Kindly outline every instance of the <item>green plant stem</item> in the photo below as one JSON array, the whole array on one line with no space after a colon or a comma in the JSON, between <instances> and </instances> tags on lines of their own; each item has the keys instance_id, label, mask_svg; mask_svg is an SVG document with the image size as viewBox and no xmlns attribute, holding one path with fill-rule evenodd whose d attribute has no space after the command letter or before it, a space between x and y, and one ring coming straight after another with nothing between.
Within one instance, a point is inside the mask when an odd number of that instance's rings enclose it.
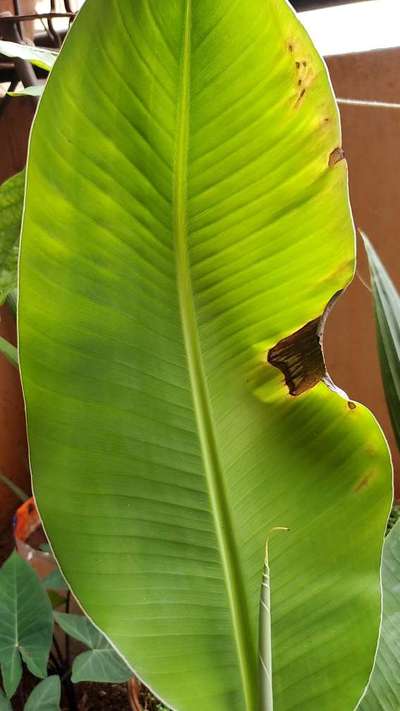
<instances>
[{"instance_id":1,"label":"green plant stem","mask_svg":"<svg viewBox=\"0 0 400 711\"><path fill-rule=\"evenodd\" d=\"M74 686L71 680L70 649L70 643L69 636L65 634L65 656L63 656L60 646L54 634L53 637L53 645L61 664L57 664L58 672L66 694L68 698L68 706L71 711L78 711L77 701ZM68 614L70 606L70 591L68 590L66 598L65 610Z\"/></svg>"},{"instance_id":2,"label":"green plant stem","mask_svg":"<svg viewBox=\"0 0 400 711\"><path fill-rule=\"evenodd\" d=\"M62 669L69 668L69 665L67 665L66 661L63 656L61 650L60 646L54 634L53 637L53 645L60 664Z\"/></svg>"},{"instance_id":3,"label":"green plant stem","mask_svg":"<svg viewBox=\"0 0 400 711\"><path fill-rule=\"evenodd\" d=\"M69 635L65 634L65 651L66 663L69 669L70 665L70 642ZM65 612L69 614L70 608L70 596L71 598L70 590L68 590L66 595Z\"/></svg>"},{"instance_id":4,"label":"green plant stem","mask_svg":"<svg viewBox=\"0 0 400 711\"><path fill-rule=\"evenodd\" d=\"M62 669L60 665L59 661L53 652L50 652L49 659L53 665L55 672L60 675L62 674Z\"/></svg>"},{"instance_id":5,"label":"green plant stem","mask_svg":"<svg viewBox=\"0 0 400 711\"><path fill-rule=\"evenodd\" d=\"M27 494L8 477L0 472L0 482L4 483L23 503L29 498Z\"/></svg>"},{"instance_id":6,"label":"green plant stem","mask_svg":"<svg viewBox=\"0 0 400 711\"><path fill-rule=\"evenodd\" d=\"M78 707L77 702L74 685L71 681L71 674L69 670L65 675L61 677L61 681L65 690L68 700L69 707L71 711L78 711Z\"/></svg>"}]
</instances>

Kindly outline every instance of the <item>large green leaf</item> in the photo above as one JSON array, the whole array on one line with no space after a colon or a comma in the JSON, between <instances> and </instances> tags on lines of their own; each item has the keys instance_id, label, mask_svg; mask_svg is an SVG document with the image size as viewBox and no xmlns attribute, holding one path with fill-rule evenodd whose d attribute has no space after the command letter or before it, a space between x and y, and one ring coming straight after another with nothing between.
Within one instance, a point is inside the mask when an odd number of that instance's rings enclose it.
<instances>
[{"instance_id":1,"label":"large green leaf","mask_svg":"<svg viewBox=\"0 0 400 711\"><path fill-rule=\"evenodd\" d=\"M378 344L382 377L386 398L397 443L400 450L400 296L381 261L369 240L363 235L364 242L368 256L374 300L377 329Z\"/></svg>"},{"instance_id":2,"label":"large green leaf","mask_svg":"<svg viewBox=\"0 0 400 711\"><path fill-rule=\"evenodd\" d=\"M400 521L398 521L391 530L385 541L383 552L382 571L383 599L383 614L378 649L372 675L365 696L358 707L358 711L397 711L400 707Z\"/></svg>"},{"instance_id":3,"label":"large green leaf","mask_svg":"<svg viewBox=\"0 0 400 711\"><path fill-rule=\"evenodd\" d=\"M24 170L3 183L0 187L0 305L3 304L8 294L16 288L17 284L17 267L19 243L23 205L25 174Z\"/></svg>"},{"instance_id":4,"label":"large green leaf","mask_svg":"<svg viewBox=\"0 0 400 711\"><path fill-rule=\"evenodd\" d=\"M32 674L42 677L46 675L48 658L52 640L52 610L47 596L35 572L15 551L3 565L0 571L0 659L4 688L9 697L13 696L21 678L22 672L21 658L25 662Z\"/></svg>"},{"instance_id":5,"label":"large green leaf","mask_svg":"<svg viewBox=\"0 0 400 711\"><path fill-rule=\"evenodd\" d=\"M287 526L291 532L273 539L270 549L273 691L275 711L352 711L363 691L372 666L380 619L380 552L391 499L390 461L383 435L369 411L332 389L319 349L319 319L331 297L346 285L353 274L354 242L337 110L324 65L285 0L135 0L87 0L52 72L32 132L20 271L20 358L26 403L34 486L40 511L62 571L84 608L139 675L170 705L182 711L258 711L258 615L266 536L273 526ZM284 369L292 396L275 364Z\"/></svg>"}]
</instances>

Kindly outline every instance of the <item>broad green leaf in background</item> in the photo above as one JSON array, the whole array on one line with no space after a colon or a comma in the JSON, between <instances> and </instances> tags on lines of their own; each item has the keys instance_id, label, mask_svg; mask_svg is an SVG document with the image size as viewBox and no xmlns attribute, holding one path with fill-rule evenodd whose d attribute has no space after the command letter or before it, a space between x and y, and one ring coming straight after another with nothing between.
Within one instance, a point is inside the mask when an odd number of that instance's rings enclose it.
<instances>
[{"instance_id":1,"label":"broad green leaf in background","mask_svg":"<svg viewBox=\"0 0 400 711\"><path fill-rule=\"evenodd\" d=\"M75 683L86 681L108 683L121 683L125 682L132 676L132 672L126 664L102 635L99 645L88 651L83 652L76 657L73 663L71 680Z\"/></svg>"},{"instance_id":2,"label":"broad green leaf in background","mask_svg":"<svg viewBox=\"0 0 400 711\"><path fill-rule=\"evenodd\" d=\"M24 170L3 183L0 187L0 305L3 304L8 294L17 288L17 267L19 244L23 205L25 174Z\"/></svg>"},{"instance_id":3,"label":"broad green leaf in background","mask_svg":"<svg viewBox=\"0 0 400 711\"><path fill-rule=\"evenodd\" d=\"M24 711L59 711L60 707L61 691L61 682L58 676L54 675L44 679L36 685L30 694L24 707ZM12 706L9 700L0 689L0 711L13 711Z\"/></svg>"},{"instance_id":4,"label":"broad green leaf in background","mask_svg":"<svg viewBox=\"0 0 400 711\"><path fill-rule=\"evenodd\" d=\"M32 131L20 270L19 341L35 493L44 524L66 580L88 614L116 646L137 675L178 711L258 711L258 614L266 535L274 526L290 527L290 534L274 538L270 548L273 692L275 711L353 711L367 683L373 661L380 620L380 555L391 498L391 471L387 446L372 414L335 390L327 377L319 345L322 313L333 296L348 284L354 269L354 239L337 111L324 64L285 0L140 0L122 5L118 0L87 0L52 71Z\"/></svg>"},{"instance_id":5,"label":"broad green leaf in background","mask_svg":"<svg viewBox=\"0 0 400 711\"><path fill-rule=\"evenodd\" d=\"M49 544L47 543L43 543L39 545L39 550L43 551L41 552L51 553L51 548Z\"/></svg>"},{"instance_id":6,"label":"broad green leaf in background","mask_svg":"<svg viewBox=\"0 0 400 711\"><path fill-rule=\"evenodd\" d=\"M389 532L400 518L400 505L398 502L394 502L390 513L387 525L387 532Z\"/></svg>"},{"instance_id":7,"label":"broad green leaf in background","mask_svg":"<svg viewBox=\"0 0 400 711\"><path fill-rule=\"evenodd\" d=\"M22 674L21 658L26 664L31 673L39 677L46 677L47 663L52 640L52 610L47 596L35 572L17 553L13 552L0 570L0 663L5 691L8 697L13 696L21 678Z\"/></svg>"},{"instance_id":8,"label":"broad green leaf in background","mask_svg":"<svg viewBox=\"0 0 400 711\"><path fill-rule=\"evenodd\" d=\"M11 311L14 316L15 317L16 317L17 305L17 289L13 289L8 295L5 302Z\"/></svg>"},{"instance_id":9,"label":"broad green leaf in background","mask_svg":"<svg viewBox=\"0 0 400 711\"><path fill-rule=\"evenodd\" d=\"M58 52L36 47L31 45L15 43L13 42L0 40L0 55L11 58L24 60L45 70L50 71L53 66L58 55Z\"/></svg>"},{"instance_id":10,"label":"broad green leaf in background","mask_svg":"<svg viewBox=\"0 0 400 711\"><path fill-rule=\"evenodd\" d=\"M11 704L9 700L5 695L3 691L0 688L0 711L13 711L12 708Z\"/></svg>"},{"instance_id":11,"label":"broad green leaf in background","mask_svg":"<svg viewBox=\"0 0 400 711\"><path fill-rule=\"evenodd\" d=\"M386 539L383 550L382 573L383 597L383 616L378 648L372 675L365 695L356 711L397 711L400 707L400 521L398 521L391 530Z\"/></svg>"},{"instance_id":12,"label":"broad green leaf in background","mask_svg":"<svg viewBox=\"0 0 400 711\"><path fill-rule=\"evenodd\" d=\"M42 583L46 589L59 590L67 590L68 588L64 579L59 569L55 569L46 576L42 581Z\"/></svg>"},{"instance_id":13,"label":"broad green leaf in background","mask_svg":"<svg viewBox=\"0 0 400 711\"><path fill-rule=\"evenodd\" d=\"M8 341L1 336L0 337L0 353L14 366L18 367L18 352L16 347Z\"/></svg>"},{"instance_id":14,"label":"broad green leaf in background","mask_svg":"<svg viewBox=\"0 0 400 711\"><path fill-rule=\"evenodd\" d=\"M26 96L30 96L39 97L44 93L45 84L37 84L39 85L28 86L16 91L6 92L11 96L15 97Z\"/></svg>"},{"instance_id":15,"label":"broad green leaf in background","mask_svg":"<svg viewBox=\"0 0 400 711\"><path fill-rule=\"evenodd\" d=\"M54 612L54 619L63 630L65 633L89 647L93 648L97 646L103 636L87 617L80 615Z\"/></svg>"},{"instance_id":16,"label":"broad green leaf in background","mask_svg":"<svg viewBox=\"0 0 400 711\"><path fill-rule=\"evenodd\" d=\"M368 258L374 299L378 344L382 377L386 398L397 443L400 450L400 296L370 241L363 235L364 242Z\"/></svg>"},{"instance_id":17,"label":"broad green leaf in background","mask_svg":"<svg viewBox=\"0 0 400 711\"><path fill-rule=\"evenodd\" d=\"M66 600L65 596L61 595L56 591L48 588L47 593L48 597L50 601L50 603L53 609L58 609L61 605L65 606Z\"/></svg>"},{"instance_id":18,"label":"broad green leaf in background","mask_svg":"<svg viewBox=\"0 0 400 711\"><path fill-rule=\"evenodd\" d=\"M61 685L60 678L56 675L52 675L40 682L32 691L24 707L24 711L59 711L60 707L61 691Z\"/></svg>"},{"instance_id":19,"label":"broad green leaf in background","mask_svg":"<svg viewBox=\"0 0 400 711\"><path fill-rule=\"evenodd\" d=\"M90 648L90 651L79 654L74 660L72 670L72 681L76 683L84 681L115 683L121 683L128 680L133 673L105 638L85 616L55 612L53 616L65 633L78 640Z\"/></svg>"}]
</instances>

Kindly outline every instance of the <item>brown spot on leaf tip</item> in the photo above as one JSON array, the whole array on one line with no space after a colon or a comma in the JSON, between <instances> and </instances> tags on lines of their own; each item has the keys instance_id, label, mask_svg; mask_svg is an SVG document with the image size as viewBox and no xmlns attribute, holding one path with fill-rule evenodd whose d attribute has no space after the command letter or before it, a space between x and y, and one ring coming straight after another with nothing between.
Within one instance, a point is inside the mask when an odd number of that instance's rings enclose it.
<instances>
[{"instance_id":1,"label":"brown spot on leaf tip","mask_svg":"<svg viewBox=\"0 0 400 711\"><path fill-rule=\"evenodd\" d=\"M307 66L307 62L305 61L302 62L304 68L305 67Z\"/></svg>"},{"instance_id":2,"label":"brown spot on leaf tip","mask_svg":"<svg viewBox=\"0 0 400 711\"><path fill-rule=\"evenodd\" d=\"M328 165L329 167L333 167L335 165L339 162L345 159L345 155L343 149L340 147L336 147L331 153L328 160Z\"/></svg>"},{"instance_id":3,"label":"brown spot on leaf tip","mask_svg":"<svg viewBox=\"0 0 400 711\"><path fill-rule=\"evenodd\" d=\"M357 404L352 401L348 401L348 407L351 411L352 410L356 409L357 406L355 405Z\"/></svg>"},{"instance_id":4,"label":"brown spot on leaf tip","mask_svg":"<svg viewBox=\"0 0 400 711\"><path fill-rule=\"evenodd\" d=\"M288 48L290 52L293 52L293 46L290 42L290 44L288 44Z\"/></svg>"},{"instance_id":5,"label":"brown spot on leaf tip","mask_svg":"<svg viewBox=\"0 0 400 711\"><path fill-rule=\"evenodd\" d=\"M295 61L297 62L295 63L297 68L299 69L300 67L301 66L299 61Z\"/></svg>"},{"instance_id":6,"label":"brown spot on leaf tip","mask_svg":"<svg viewBox=\"0 0 400 711\"><path fill-rule=\"evenodd\" d=\"M301 86L302 82L302 81L301 77L298 81L298 85Z\"/></svg>"}]
</instances>

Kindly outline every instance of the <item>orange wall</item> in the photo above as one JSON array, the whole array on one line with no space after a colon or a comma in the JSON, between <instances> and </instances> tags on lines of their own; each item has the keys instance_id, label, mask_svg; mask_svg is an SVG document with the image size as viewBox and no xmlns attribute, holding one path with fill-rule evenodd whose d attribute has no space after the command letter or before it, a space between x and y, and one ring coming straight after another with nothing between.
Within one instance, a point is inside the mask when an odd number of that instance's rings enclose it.
<instances>
[{"instance_id":1,"label":"orange wall","mask_svg":"<svg viewBox=\"0 0 400 711\"><path fill-rule=\"evenodd\" d=\"M349 167L351 202L356 226L363 230L375 246L398 289L400 289L400 252L399 248L400 230L400 111L388 109L341 105L341 111L344 148ZM373 411L385 432L391 448L397 480L397 491L400 496L400 461L387 410L380 376L371 295L356 276L350 288L338 302L328 320L325 338L326 361L332 377L351 397L364 403ZM332 57L327 62L335 92L338 97L400 103L400 48ZM364 281L368 282L368 269L363 248L358 238L358 271Z\"/></svg>"},{"instance_id":2,"label":"orange wall","mask_svg":"<svg viewBox=\"0 0 400 711\"><path fill-rule=\"evenodd\" d=\"M0 361L0 472L10 478L26 492L30 492L30 483L26 437L24 408L19 377L17 369L1 356ZM0 484L0 531L9 525L12 516L15 510L18 500L4 484ZM16 341L15 328L15 322L13 316L3 306L0 310L0 335L15 345Z\"/></svg>"},{"instance_id":3,"label":"orange wall","mask_svg":"<svg viewBox=\"0 0 400 711\"><path fill-rule=\"evenodd\" d=\"M23 489L28 492L30 487L23 401L18 374L15 368L0 355L0 471L12 479ZM23 168L25 164L29 130L33 115L34 105L30 99L16 99L11 101L0 117L0 183ZM17 499L4 484L0 484L0 531L8 527L17 504ZM0 336L15 343L16 339L15 321L5 306L0 311Z\"/></svg>"}]
</instances>

